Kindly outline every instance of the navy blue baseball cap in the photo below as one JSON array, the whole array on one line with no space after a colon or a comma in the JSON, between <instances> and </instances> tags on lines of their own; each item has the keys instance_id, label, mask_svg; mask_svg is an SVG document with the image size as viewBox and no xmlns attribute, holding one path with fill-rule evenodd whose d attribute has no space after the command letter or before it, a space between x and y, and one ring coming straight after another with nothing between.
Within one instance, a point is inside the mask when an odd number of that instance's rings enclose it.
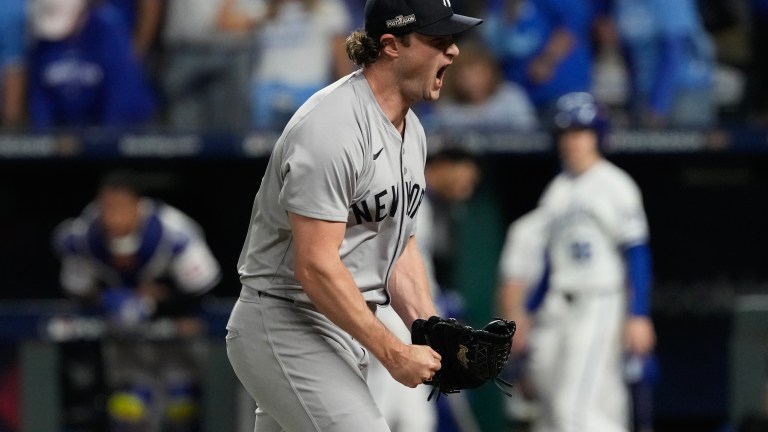
<instances>
[{"instance_id":1,"label":"navy blue baseball cap","mask_svg":"<svg viewBox=\"0 0 768 432\"><path fill-rule=\"evenodd\" d=\"M366 32L373 35L393 34L397 36L413 32L434 36L445 36L459 34L481 23L484 20L453 13L450 0L367 0L364 11Z\"/></svg>"}]
</instances>

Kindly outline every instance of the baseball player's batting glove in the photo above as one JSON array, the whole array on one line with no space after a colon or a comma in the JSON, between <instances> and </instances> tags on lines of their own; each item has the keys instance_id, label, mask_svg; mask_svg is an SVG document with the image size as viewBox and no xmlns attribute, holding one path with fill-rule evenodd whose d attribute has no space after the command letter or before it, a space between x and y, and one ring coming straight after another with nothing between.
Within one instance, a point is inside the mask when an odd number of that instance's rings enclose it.
<instances>
[{"instance_id":1,"label":"baseball player's batting glove","mask_svg":"<svg viewBox=\"0 0 768 432\"><path fill-rule=\"evenodd\" d=\"M454 318L445 319L437 316L432 316L428 320L418 319L412 324L411 334L412 344L428 345L442 356L441 368L430 381L424 383L434 386L428 400L437 392L437 399L442 394L455 393L463 389L470 389L479 387L488 381L493 381L504 394L511 395L500 385L513 386L499 377L508 361L516 326L515 322L496 318L481 329L477 329L461 324Z\"/></svg>"}]
</instances>

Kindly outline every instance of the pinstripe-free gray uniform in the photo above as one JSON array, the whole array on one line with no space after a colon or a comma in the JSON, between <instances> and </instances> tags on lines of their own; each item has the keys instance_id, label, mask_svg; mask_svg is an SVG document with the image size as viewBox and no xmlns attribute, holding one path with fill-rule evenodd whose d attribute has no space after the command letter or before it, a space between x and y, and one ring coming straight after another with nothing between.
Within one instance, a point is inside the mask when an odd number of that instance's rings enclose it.
<instances>
[{"instance_id":1,"label":"pinstripe-free gray uniform","mask_svg":"<svg viewBox=\"0 0 768 432\"><path fill-rule=\"evenodd\" d=\"M422 126L412 111L407 114L403 138L380 108L364 76L359 70L315 94L293 117L276 144L255 200L248 232L238 265L243 290L228 324L228 353L236 373L258 404L257 430L320 431L388 431L364 381L369 356L364 348L313 308L294 274L294 259L291 243L292 237L287 211L312 218L346 223L346 231L339 255L371 307L388 302L386 284L395 263L415 229L415 217L424 194L424 165L426 157L426 140ZM259 292L295 300L296 304L258 294Z\"/></svg>"}]
</instances>

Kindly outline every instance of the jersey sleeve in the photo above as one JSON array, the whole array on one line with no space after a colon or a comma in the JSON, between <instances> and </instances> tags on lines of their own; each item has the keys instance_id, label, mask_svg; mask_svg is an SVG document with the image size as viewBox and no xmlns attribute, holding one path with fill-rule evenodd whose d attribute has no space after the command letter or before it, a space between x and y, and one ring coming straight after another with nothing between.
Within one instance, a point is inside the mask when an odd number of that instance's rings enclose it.
<instances>
[{"instance_id":1,"label":"jersey sleeve","mask_svg":"<svg viewBox=\"0 0 768 432\"><path fill-rule=\"evenodd\" d=\"M632 315L641 316L648 316L650 312L652 268L650 250L647 244L638 244L624 249L624 257L627 264L627 269L630 295L629 300L629 310Z\"/></svg>"},{"instance_id":2,"label":"jersey sleeve","mask_svg":"<svg viewBox=\"0 0 768 432\"><path fill-rule=\"evenodd\" d=\"M176 257L171 267L172 274L180 290L186 294L197 295L203 294L213 288L220 279L221 275L219 264L208 247L202 239L192 237L185 247Z\"/></svg>"},{"instance_id":3,"label":"jersey sleeve","mask_svg":"<svg viewBox=\"0 0 768 432\"><path fill-rule=\"evenodd\" d=\"M60 283L64 291L69 295L77 297L84 297L97 292L98 286L95 269L90 260L74 255L69 256L63 256L61 259L61 268L59 278Z\"/></svg>"},{"instance_id":4,"label":"jersey sleeve","mask_svg":"<svg viewBox=\"0 0 768 432\"><path fill-rule=\"evenodd\" d=\"M284 154L281 170L283 177L283 184L279 197L279 203L285 210L307 217L338 222L347 222L349 207L352 203L360 166L363 160L361 147L356 145L359 140L353 132L340 130L329 125L319 125L316 123L299 125L286 135Z\"/></svg>"},{"instance_id":5,"label":"jersey sleeve","mask_svg":"<svg viewBox=\"0 0 768 432\"><path fill-rule=\"evenodd\" d=\"M648 242L648 224L642 201L641 192L635 183L627 177L624 181L615 183L618 188L616 191L615 207L611 213L615 219L612 222L614 235L618 244L623 247L630 247L638 244L642 244Z\"/></svg>"},{"instance_id":6,"label":"jersey sleeve","mask_svg":"<svg viewBox=\"0 0 768 432\"><path fill-rule=\"evenodd\" d=\"M539 217L536 213L529 213L512 223L508 229L499 264L499 275L503 281L521 281L530 287L540 279L544 269L545 251L545 246L544 232L541 228L541 221L535 219Z\"/></svg>"},{"instance_id":7,"label":"jersey sleeve","mask_svg":"<svg viewBox=\"0 0 768 432\"><path fill-rule=\"evenodd\" d=\"M53 231L52 240L54 252L59 256L61 265L59 275L59 281L64 292L71 296L82 297L92 294L98 289L97 269L93 265L92 261L78 252L77 243L77 231L84 228L79 221L70 219L59 224Z\"/></svg>"},{"instance_id":8,"label":"jersey sleeve","mask_svg":"<svg viewBox=\"0 0 768 432\"><path fill-rule=\"evenodd\" d=\"M163 202L155 202L155 206L159 209L158 214L165 228L173 246L172 259L170 263L170 274L181 293L192 295L200 295L210 290L220 281L221 275L220 266L205 240L204 232L201 226L188 215L175 207Z\"/></svg>"}]
</instances>

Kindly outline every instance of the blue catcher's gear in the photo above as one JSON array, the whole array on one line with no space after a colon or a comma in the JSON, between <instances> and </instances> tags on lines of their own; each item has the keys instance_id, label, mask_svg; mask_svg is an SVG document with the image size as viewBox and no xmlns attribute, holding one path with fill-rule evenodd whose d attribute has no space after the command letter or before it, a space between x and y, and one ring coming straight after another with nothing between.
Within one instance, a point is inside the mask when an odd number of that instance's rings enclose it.
<instances>
[{"instance_id":1,"label":"blue catcher's gear","mask_svg":"<svg viewBox=\"0 0 768 432\"><path fill-rule=\"evenodd\" d=\"M169 388L167 396L169 400L167 408L165 412L166 421L174 432L191 432L197 430L197 421L200 414L199 399L200 399L199 388L191 383L178 383Z\"/></svg>"},{"instance_id":2,"label":"blue catcher's gear","mask_svg":"<svg viewBox=\"0 0 768 432\"><path fill-rule=\"evenodd\" d=\"M107 402L107 412L114 428L120 430L132 431L145 429L149 420L151 407L153 403L153 399L151 389L144 387L136 387L113 393L109 398Z\"/></svg>"}]
</instances>

